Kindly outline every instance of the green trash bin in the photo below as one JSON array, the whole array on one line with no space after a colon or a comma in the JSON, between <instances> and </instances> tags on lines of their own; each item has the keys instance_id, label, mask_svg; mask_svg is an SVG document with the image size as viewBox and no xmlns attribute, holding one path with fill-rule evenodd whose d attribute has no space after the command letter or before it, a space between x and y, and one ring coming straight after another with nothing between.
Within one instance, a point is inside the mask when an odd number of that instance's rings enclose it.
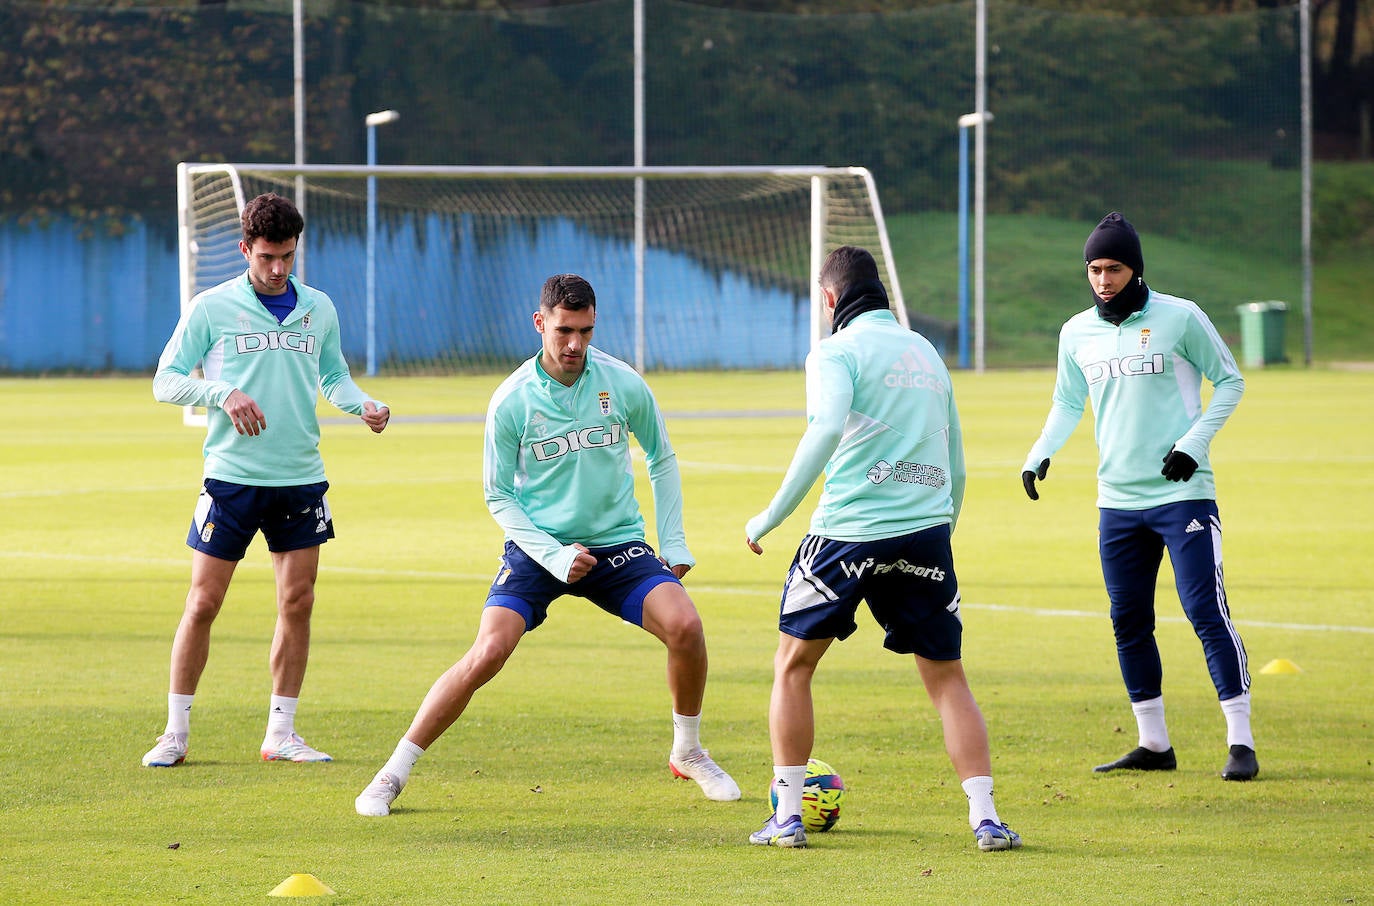
<instances>
[{"instance_id":1,"label":"green trash bin","mask_svg":"<svg viewBox=\"0 0 1374 906\"><path fill-rule=\"evenodd\" d=\"M1242 363L1248 367L1259 367L1288 361L1285 355L1285 325L1287 306L1283 301L1256 301L1237 306L1240 317L1242 353Z\"/></svg>"}]
</instances>

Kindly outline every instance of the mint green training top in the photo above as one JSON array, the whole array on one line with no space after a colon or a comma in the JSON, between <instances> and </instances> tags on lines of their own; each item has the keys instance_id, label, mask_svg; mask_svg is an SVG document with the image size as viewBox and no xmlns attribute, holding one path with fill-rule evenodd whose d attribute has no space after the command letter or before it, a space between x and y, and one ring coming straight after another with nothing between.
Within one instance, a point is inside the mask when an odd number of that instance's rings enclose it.
<instances>
[{"instance_id":1,"label":"mint green training top","mask_svg":"<svg viewBox=\"0 0 1374 906\"><path fill-rule=\"evenodd\" d=\"M654 501L659 554L670 565L695 565L685 541L680 473L660 410L647 384L631 366L594 347L588 347L584 370L570 388L548 375L539 363L540 354L526 361L499 385L488 405L484 438L483 483L488 509L511 541L555 577L566 582L579 543L589 548L645 539L645 524L636 500L629 436L633 434L644 453Z\"/></svg>"},{"instance_id":2,"label":"mint green training top","mask_svg":"<svg viewBox=\"0 0 1374 906\"><path fill-rule=\"evenodd\" d=\"M1214 500L1217 492L1209 457L1210 442L1240 402L1245 383L1229 349L1203 311L1191 301L1151 290L1144 307L1128 316L1118 327L1100 317L1095 306L1075 315L1062 326L1059 339L1058 367L1051 408L1041 435L1029 451L1023 470L1035 470L1063 446L1081 419L1088 398L1095 415L1095 436L1099 453L1097 505L1102 508L1136 510L1184 500ZM1171 482L1161 475L1162 462L1172 446L1189 455L1199 464L1189 482ZM1201 381L1205 377L1213 384L1213 394L1205 409L1201 401Z\"/></svg>"},{"instance_id":3,"label":"mint green training top","mask_svg":"<svg viewBox=\"0 0 1374 906\"><path fill-rule=\"evenodd\" d=\"M321 435L315 409L318 393L343 412L361 416L365 402L372 401L380 408L386 405L366 395L353 381L341 351L336 310L329 296L290 277L297 294L297 307L280 324L258 299L246 273L196 295L163 350L153 382L154 397L160 402L207 407L208 429L203 449L205 477L252 486L291 486L325 481L325 470L318 446ZM240 435L220 406L235 388L253 398L264 414L267 426L259 435ZM198 363L203 366L203 379L191 376Z\"/></svg>"},{"instance_id":4,"label":"mint green training top","mask_svg":"<svg viewBox=\"0 0 1374 906\"><path fill-rule=\"evenodd\" d=\"M901 326L889 310L865 312L822 342L806 357L807 425L781 485L767 508L746 523L747 538L758 541L788 517L806 496L819 474L826 473L823 491L810 523L809 533L841 541L864 541L895 537L943 524L955 525L962 504L966 479L961 429L948 371L935 348L920 334Z\"/></svg>"}]
</instances>

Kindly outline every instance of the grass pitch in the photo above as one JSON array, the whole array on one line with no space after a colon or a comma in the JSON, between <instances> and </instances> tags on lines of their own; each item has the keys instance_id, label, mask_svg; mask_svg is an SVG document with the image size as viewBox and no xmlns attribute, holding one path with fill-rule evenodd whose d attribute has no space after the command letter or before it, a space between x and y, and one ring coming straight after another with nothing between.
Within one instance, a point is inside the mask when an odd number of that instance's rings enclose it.
<instances>
[{"instance_id":1,"label":"grass pitch","mask_svg":"<svg viewBox=\"0 0 1374 906\"><path fill-rule=\"evenodd\" d=\"M833 763L850 786L840 824L802 853L751 847L744 840L766 817L770 764L766 719L779 585L809 510L767 537L763 559L746 552L742 525L774 492L802 428L800 374L651 375L682 463L689 540L700 564L686 579L706 623L713 664L702 737L746 792L741 803L713 803L666 772L670 711L659 644L578 599L564 598L448 734L421 761L391 818L357 817L352 800L394 746L432 680L468 646L501 539L480 498L480 420L421 418L480 414L499 376L362 382L391 403L397 418L380 438L349 418L326 423L323 442L339 539L324 547L311 662L297 723L309 741L335 755L332 765L263 764L256 757L267 709L273 578L261 540L248 553L217 625L195 712L190 761L176 770L141 769L138 760L164 726L168 652L190 571L183 539L200 476L199 433L152 399L147 379L0 380L10 417L0 496L0 723L8 780L0 805L0 903L256 903L293 872L316 874L343 904L834 901L872 903L1367 903L1374 899L1374 772L1370 757L1374 496L1374 374L1279 368L1249 374L1246 398L1215 444L1230 602L1250 652L1261 777L1248 785L1220 781L1225 729L1196 639L1180 612L1166 566L1158 595L1167 705L1180 770L1170 775L1094 776L1089 768L1134 746L1134 725L1118 674L1095 551L1094 466L1090 416L1055 459L1038 504L1023 498L1018 471L1047 410L1052 371L955 374L972 474L955 545L964 601L966 667L990 727L1000 813L1027 841L1016 853L977 853L935 718L908 659L883 652L871 623L829 653L817 677L818 756ZM1261 673L1277 657L1301 666L1297 676Z\"/></svg>"}]
</instances>

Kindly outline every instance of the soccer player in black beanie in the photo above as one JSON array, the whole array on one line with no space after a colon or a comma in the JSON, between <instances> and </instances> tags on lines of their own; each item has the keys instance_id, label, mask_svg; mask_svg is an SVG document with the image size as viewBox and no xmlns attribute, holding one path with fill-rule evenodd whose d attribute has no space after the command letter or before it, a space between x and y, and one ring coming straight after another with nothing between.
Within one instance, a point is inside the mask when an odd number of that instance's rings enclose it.
<instances>
[{"instance_id":1,"label":"soccer player in black beanie","mask_svg":"<svg viewBox=\"0 0 1374 906\"><path fill-rule=\"evenodd\" d=\"M1133 226L1118 212L1112 212L1102 219L1087 239L1084 249L1085 266L1090 269L1093 262L1100 259L1114 260L1130 269L1133 275L1120 289L1104 298L1095 290L1093 296L1100 316L1113 324L1119 324L1132 313L1142 309L1150 292L1143 279L1144 265L1139 237Z\"/></svg>"},{"instance_id":2,"label":"soccer player in black beanie","mask_svg":"<svg viewBox=\"0 0 1374 906\"><path fill-rule=\"evenodd\" d=\"M1182 607L1201 642L1227 727L1228 756L1220 776L1227 780L1250 780L1259 773L1250 721L1250 679L1245 648L1231 617L1222 577L1221 526L1209 450L1211 441L1240 401L1245 383L1230 352L1203 311L1191 301L1151 290L1143 280L1144 263L1138 233L1119 212L1106 215L1086 240L1083 255L1095 305L1069 318L1060 332L1057 376L1049 416L1022 469L1025 494L1038 501L1036 481L1045 479L1051 459L1077 427L1089 399L1094 410L1100 462L1098 472L1099 548L1121 672L1138 726L1138 746L1118 760L1094 767L1094 771L1172 771L1178 765L1165 724L1160 653L1154 636L1156 583L1164 551L1168 550ZM1210 402L1203 408L1200 389L1204 376L1214 385Z\"/></svg>"}]
</instances>

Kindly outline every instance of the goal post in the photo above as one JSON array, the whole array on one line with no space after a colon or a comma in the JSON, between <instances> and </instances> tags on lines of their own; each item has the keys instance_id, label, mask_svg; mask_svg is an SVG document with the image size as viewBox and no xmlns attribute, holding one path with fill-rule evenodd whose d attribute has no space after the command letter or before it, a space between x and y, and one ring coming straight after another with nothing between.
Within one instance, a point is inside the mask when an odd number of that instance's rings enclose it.
<instances>
[{"instance_id":1,"label":"goal post","mask_svg":"<svg viewBox=\"0 0 1374 906\"><path fill-rule=\"evenodd\" d=\"M186 164L179 164L177 181L178 251L180 310L184 315L196 294L244 272L246 265L237 245L242 235L240 215L246 203L242 185L234 168L226 167L205 173L196 179L190 178ZM207 423L204 407L183 406L183 420L188 425L203 426Z\"/></svg>"},{"instance_id":2,"label":"goal post","mask_svg":"<svg viewBox=\"0 0 1374 906\"><path fill-rule=\"evenodd\" d=\"M505 371L537 350L530 321L545 277L575 271L588 279L598 296L597 346L646 370L796 368L826 332L815 277L827 252L846 243L867 247L879 262L898 319L909 323L875 184L867 169L855 167L562 167L385 166L183 163L178 166L179 244L182 308L199 292L244 272L238 216L246 200L268 190L293 198L304 184L309 215L301 245L310 255L310 282L330 295L339 311L345 355L358 372L405 375ZM376 280L364 279L371 261Z\"/></svg>"}]
</instances>

